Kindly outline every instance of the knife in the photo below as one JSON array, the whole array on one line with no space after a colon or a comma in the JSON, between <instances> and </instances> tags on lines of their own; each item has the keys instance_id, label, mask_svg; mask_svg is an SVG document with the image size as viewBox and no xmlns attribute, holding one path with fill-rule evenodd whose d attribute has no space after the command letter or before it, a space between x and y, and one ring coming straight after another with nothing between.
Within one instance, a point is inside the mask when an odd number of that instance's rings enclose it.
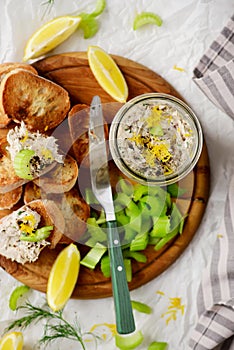
<instances>
[{"instance_id":1,"label":"knife","mask_svg":"<svg viewBox=\"0 0 234 350\"><path fill-rule=\"evenodd\" d=\"M120 240L116 222L111 188L109 178L108 162L103 124L103 118L101 101L99 96L94 96L92 100L90 111L89 138L89 148L90 170L92 190L95 196L105 211L107 226L107 234L108 250L110 258L111 271L112 289L114 300L116 323L117 332L121 334L127 334L133 332L135 329L135 325L130 297L124 264Z\"/></svg>"}]
</instances>

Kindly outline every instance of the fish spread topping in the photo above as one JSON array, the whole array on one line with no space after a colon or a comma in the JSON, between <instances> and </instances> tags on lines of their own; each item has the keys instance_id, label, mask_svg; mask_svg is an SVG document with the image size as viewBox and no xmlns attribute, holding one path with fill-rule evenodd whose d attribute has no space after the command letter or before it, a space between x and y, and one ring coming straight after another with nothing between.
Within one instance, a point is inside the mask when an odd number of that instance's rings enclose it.
<instances>
[{"instance_id":1,"label":"fish spread topping","mask_svg":"<svg viewBox=\"0 0 234 350\"><path fill-rule=\"evenodd\" d=\"M36 230L37 229L41 219L41 216L37 212L32 210L28 207L23 208L25 209L20 209L11 213L11 214L5 217L1 220L0 233L0 254L12 260L23 264L27 262L32 262L38 259L41 249L50 243L45 240L41 240L37 242L24 241L21 238L22 235L33 235Z\"/></svg>"},{"instance_id":2,"label":"fish spread topping","mask_svg":"<svg viewBox=\"0 0 234 350\"><path fill-rule=\"evenodd\" d=\"M117 142L120 155L125 164L134 172L142 177L154 180L160 177L165 177L179 172L185 166L189 164L194 153L195 136L194 127L188 119L184 117L180 111L172 105L165 103L159 103L155 101L145 101L132 106L125 114L120 123L117 135Z\"/></svg>"},{"instance_id":3,"label":"fish spread topping","mask_svg":"<svg viewBox=\"0 0 234 350\"><path fill-rule=\"evenodd\" d=\"M17 126L13 129L8 132L7 136L7 140L9 145L7 148L10 154L13 163L15 158L20 151L25 150L31 150L35 152L30 161L30 172L34 178L40 174L40 172L47 166L51 164L55 161L59 163L63 163L63 156L58 153L58 149L57 140L53 136L49 136L43 135L38 131L33 133L33 132L28 131L23 121L22 121L20 127Z\"/></svg>"}]
</instances>

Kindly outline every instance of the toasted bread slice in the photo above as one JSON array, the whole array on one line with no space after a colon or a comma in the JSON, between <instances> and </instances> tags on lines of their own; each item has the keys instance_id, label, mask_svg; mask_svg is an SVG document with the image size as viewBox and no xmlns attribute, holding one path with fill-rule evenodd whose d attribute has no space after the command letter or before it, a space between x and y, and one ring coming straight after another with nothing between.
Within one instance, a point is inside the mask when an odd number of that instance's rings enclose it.
<instances>
[{"instance_id":1,"label":"toasted bread slice","mask_svg":"<svg viewBox=\"0 0 234 350\"><path fill-rule=\"evenodd\" d=\"M23 215L24 221L26 217L28 221L24 226L29 227L29 223L35 221L35 214L27 210L31 210L37 214L39 214L39 223L36 229L46 226L53 226L53 229L46 241L51 243L50 244L51 249L55 247L60 239L64 230L64 220L60 210L58 208L55 203L47 200L37 200L19 208L19 209L4 217L0 221L0 228L2 228L0 238L0 254L11 260L16 261L23 264L27 262L32 262L37 260L42 249L47 245L45 241L31 242L24 242L20 240L21 231L20 230L20 221L17 220L22 220L20 216L26 209L26 216ZM18 225L19 232L15 225Z\"/></svg>"},{"instance_id":2,"label":"toasted bread slice","mask_svg":"<svg viewBox=\"0 0 234 350\"><path fill-rule=\"evenodd\" d=\"M0 210L9 209L10 209L17 203L18 203L21 198L23 191L23 187L21 186L11 191L4 194L0 194Z\"/></svg>"},{"instance_id":3,"label":"toasted bread slice","mask_svg":"<svg viewBox=\"0 0 234 350\"><path fill-rule=\"evenodd\" d=\"M42 132L54 128L64 120L70 108L70 99L67 91L60 86L48 80L23 69L14 69L5 75L0 84L0 109L17 123L21 122L23 120L29 130L34 131L38 130Z\"/></svg>"},{"instance_id":4,"label":"toasted bread slice","mask_svg":"<svg viewBox=\"0 0 234 350\"><path fill-rule=\"evenodd\" d=\"M72 140L72 146L74 155L80 167L81 163L83 167L89 167L89 159L88 155L89 151L89 139L88 135L89 123L89 109L87 105L83 104L78 104L73 107L70 111L68 115L68 122L71 136ZM107 141L108 138L108 127L107 123L104 123L105 133L105 137Z\"/></svg>"},{"instance_id":5,"label":"toasted bread slice","mask_svg":"<svg viewBox=\"0 0 234 350\"><path fill-rule=\"evenodd\" d=\"M67 192L63 194L47 194L40 189L35 183L31 182L25 185L24 196L24 202L25 204L29 203L34 200L42 198L44 199L46 198L54 202L58 206L62 213L65 221L65 225L64 234L60 239L59 243L64 244L68 244L74 241L79 241L86 229L86 222L90 215L90 207L81 196L76 188L74 188Z\"/></svg>"},{"instance_id":6,"label":"toasted bread slice","mask_svg":"<svg viewBox=\"0 0 234 350\"><path fill-rule=\"evenodd\" d=\"M13 164L9 153L7 149L8 143L6 138L2 138L1 140L0 138L0 193L2 194L11 191L28 182L29 182L29 180L23 179L17 176L15 172ZM54 162L52 163L42 170L41 175L42 176L46 173L53 169L56 165L58 163Z\"/></svg>"},{"instance_id":7,"label":"toasted bread slice","mask_svg":"<svg viewBox=\"0 0 234 350\"><path fill-rule=\"evenodd\" d=\"M86 222L90 215L90 207L86 202L81 196L76 188L72 188L69 192L64 193L60 204L57 203L63 214L65 221L65 229L64 234L66 237L65 242L67 242L67 239L74 241L79 242L81 238L86 230ZM64 236L60 241L60 243L64 243Z\"/></svg>"},{"instance_id":8,"label":"toasted bread slice","mask_svg":"<svg viewBox=\"0 0 234 350\"><path fill-rule=\"evenodd\" d=\"M24 185L24 189L23 200L25 204L27 204L35 200L46 198L46 194L42 192L40 187L39 187L32 181Z\"/></svg>"},{"instance_id":9,"label":"toasted bread slice","mask_svg":"<svg viewBox=\"0 0 234 350\"><path fill-rule=\"evenodd\" d=\"M7 62L8 63L4 63L0 64L0 83L6 74L15 69L17 69L19 68L27 70L37 75L38 74L35 68L30 65L25 63L21 63ZM11 118L10 118L2 111L0 111L0 128L4 128L11 122Z\"/></svg>"},{"instance_id":10,"label":"toasted bread slice","mask_svg":"<svg viewBox=\"0 0 234 350\"><path fill-rule=\"evenodd\" d=\"M7 114L4 113L0 111L0 128L4 128L8 126L11 121L11 118L8 117Z\"/></svg>"},{"instance_id":11,"label":"toasted bread slice","mask_svg":"<svg viewBox=\"0 0 234 350\"><path fill-rule=\"evenodd\" d=\"M23 185L27 181L18 177L15 172L9 153L6 148L8 144L7 140L4 138L0 140L0 193L5 193L13 190Z\"/></svg>"},{"instance_id":12,"label":"toasted bread slice","mask_svg":"<svg viewBox=\"0 0 234 350\"><path fill-rule=\"evenodd\" d=\"M57 164L53 170L38 178L33 181L38 186L43 189L44 192L49 193L63 193L68 191L75 185L78 175L78 166L76 160L67 154L64 160L64 164Z\"/></svg>"},{"instance_id":13,"label":"toasted bread slice","mask_svg":"<svg viewBox=\"0 0 234 350\"><path fill-rule=\"evenodd\" d=\"M0 64L0 81L3 79L6 74L15 69L22 69L27 70L32 73L36 75L38 74L36 69L32 66L26 63L14 62L5 62Z\"/></svg>"}]
</instances>

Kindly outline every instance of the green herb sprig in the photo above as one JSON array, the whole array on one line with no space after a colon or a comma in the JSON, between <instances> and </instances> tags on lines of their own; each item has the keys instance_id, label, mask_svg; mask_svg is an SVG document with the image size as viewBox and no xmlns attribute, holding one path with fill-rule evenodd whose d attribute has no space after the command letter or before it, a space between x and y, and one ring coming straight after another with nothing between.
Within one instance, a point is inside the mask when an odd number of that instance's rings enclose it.
<instances>
[{"instance_id":1,"label":"green herb sprig","mask_svg":"<svg viewBox=\"0 0 234 350\"><path fill-rule=\"evenodd\" d=\"M40 338L39 343L46 346L53 341L57 339L62 338L69 339L80 343L81 349L86 350L83 338L86 335L91 335L95 338L95 335L91 333L87 332L82 334L80 326L75 318L75 322L72 324L65 320L63 316L63 311L53 312L48 308L42 308L34 306L28 302L24 305L19 307L17 310L23 310L26 315L14 321L6 328L6 332L17 328L22 330L28 327L33 323L38 323L39 321L46 320L47 322L44 327L44 335Z\"/></svg>"}]
</instances>

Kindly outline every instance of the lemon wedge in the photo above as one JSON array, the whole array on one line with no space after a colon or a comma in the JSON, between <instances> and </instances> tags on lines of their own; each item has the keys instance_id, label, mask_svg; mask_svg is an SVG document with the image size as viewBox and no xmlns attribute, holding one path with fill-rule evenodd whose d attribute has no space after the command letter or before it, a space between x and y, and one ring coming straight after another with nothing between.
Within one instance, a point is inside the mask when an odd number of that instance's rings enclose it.
<instances>
[{"instance_id":1,"label":"lemon wedge","mask_svg":"<svg viewBox=\"0 0 234 350\"><path fill-rule=\"evenodd\" d=\"M41 27L31 36L27 42L24 50L24 54L23 61L27 61L31 59L37 58L47 53L56 47L68 38L72 34L73 34L79 25L81 18L80 16L61 16L56 18L46 23Z\"/></svg>"},{"instance_id":2,"label":"lemon wedge","mask_svg":"<svg viewBox=\"0 0 234 350\"><path fill-rule=\"evenodd\" d=\"M116 63L109 54L104 51L104 50L97 46L88 46L88 60L90 68L97 81L102 88L115 100L122 103L126 102L128 95L128 87L124 77L122 73Z\"/></svg>"},{"instance_id":3,"label":"lemon wedge","mask_svg":"<svg viewBox=\"0 0 234 350\"><path fill-rule=\"evenodd\" d=\"M54 262L51 270L49 275L47 287L47 300L48 304L53 311L57 311L63 308L70 297L72 293L76 283L78 277L80 265L80 254L78 249L75 244L71 243L71 244L62 250L59 254Z\"/></svg>"},{"instance_id":4,"label":"lemon wedge","mask_svg":"<svg viewBox=\"0 0 234 350\"><path fill-rule=\"evenodd\" d=\"M0 341L0 350L22 350L23 346L23 336L21 332L10 332L12 333L5 334Z\"/></svg>"}]
</instances>

